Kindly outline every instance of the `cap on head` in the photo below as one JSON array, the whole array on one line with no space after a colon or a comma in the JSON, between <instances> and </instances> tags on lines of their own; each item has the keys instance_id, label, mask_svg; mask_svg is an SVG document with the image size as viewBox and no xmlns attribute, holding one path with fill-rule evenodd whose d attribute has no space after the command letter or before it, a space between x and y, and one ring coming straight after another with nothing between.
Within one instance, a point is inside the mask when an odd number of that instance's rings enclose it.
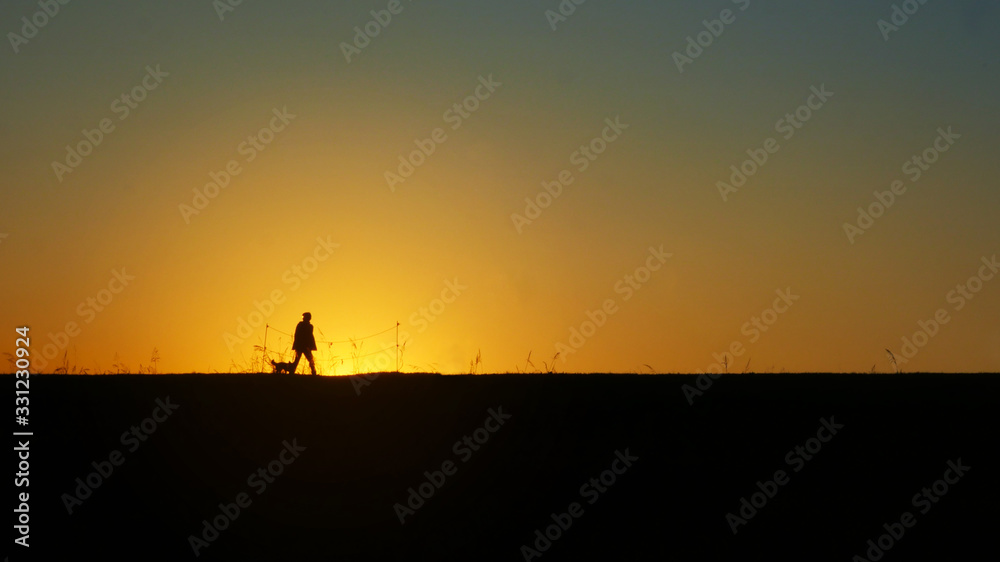
<instances>
[{"instance_id":1,"label":"cap on head","mask_svg":"<svg viewBox=\"0 0 1000 562\"><path fill-rule=\"evenodd\" d=\"M312 316L311 313L307 312L303 313L303 318L306 320L310 320Z\"/></svg>"}]
</instances>

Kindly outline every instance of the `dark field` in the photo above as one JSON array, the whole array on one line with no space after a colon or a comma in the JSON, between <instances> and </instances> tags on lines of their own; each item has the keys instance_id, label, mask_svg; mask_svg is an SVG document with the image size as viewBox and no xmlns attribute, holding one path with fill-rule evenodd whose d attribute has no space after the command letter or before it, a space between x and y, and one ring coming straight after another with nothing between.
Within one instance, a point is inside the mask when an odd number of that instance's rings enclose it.
<instances>
[{"instance_id":1,"label":"dark field","mask_svg":"<svg viewBox=\"0 0 1000 562\"><path fill-rule=\"evenodd\" d=\"M883 560L972 560L993 549L1000 495L996 456L1000 378L993 375L723 375L690 405L680 387L695 383L694 376L572 375L439 376L385 374L356 389L357 378L258 375L36 376L31 381L30 488L13 488L8 505L18 506L13 491L30 491L30 549L8 543L9 560L456 560L853 560L862 560L882 534ZM204 521L218 518L222 531L206 530ZM203 541L196 558L189 536ZM177 408L166 416L156 400ZM740 503L757 501L755 514ZM95 489L83 489L89 474ZM16 451L8 466L16 472ZM547 530L555 540L537 538Z\"/></svg>"}]
</instances>

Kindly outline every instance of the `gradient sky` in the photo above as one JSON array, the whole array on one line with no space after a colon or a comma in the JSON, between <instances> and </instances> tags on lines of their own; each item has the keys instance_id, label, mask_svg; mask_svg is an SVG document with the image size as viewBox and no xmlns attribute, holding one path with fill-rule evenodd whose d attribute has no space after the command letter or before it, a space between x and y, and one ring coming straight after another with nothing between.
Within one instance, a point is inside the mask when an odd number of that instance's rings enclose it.
<instances>
[{"instance_id":1,"label":"gradient sky","mask_svg":"<svg viewBox=\"0 0 1000 562\"><path fill-rule=\"evenodd\" d=\"M266 331L261 325L238 345L226 340L277 289L283 302L265 309L267 324L288 333L308 310L321 340L347 340L399 326L407 342L403 369L463 373L480 351L485 372L523 370L529 352L538 370L562 348L558 371L689 372L709 369L735 341L743 347L728 369L764 371L892 371L885 348L904 360L904 343L942 308L948 318L901 368L907 371L1000 371L1000 278L976 282L972 301L949 294L1000 251L1000 190L997 3L930 0L885 40L877 22L892 17L894 2L635 1L627 4L589 0L553 29L545 14L560 2L411 1L348 63L341 46L389 2L245 2L220 17L211 2L71 2L24 43L11 39L40 5L19 0L0 6L0 27L9 40L0 50L0 158L2 165L0 324L11 331L2 349L13 352L16 326L30 325L34 355L68 353L70 365L103 373L118 359L136 370L158 348L160 372L224 372L246 366ZM410 177L391 190L384 175L439 127L448 136ZM771 137L781 146L739 190L723 199L717 185ZM907 189L866 232L850 241L843 229L898 179ZM674 56L727 8L736 19L680 73ZM76 168L58 178L53 166L106 118L115 127ZM514 219L564 169L574 179L537 219L517 230ZM902 167L949 127L960 136L916 182ZM629 127L584 171L570 158L617 117ZM180 209L232 160L241 172L195 216ZM789 140L775 128L823 85L833 94ZM490 76L500 84L455 130L446 113ZM245 143L284 108L294 116L250 162ZM350 345L319 345L324 374L353 373ZM627 300L626 277L645 265L652 246L672 255ZM787 288L799 298L758 335L750 326ZM166 75L126 116L121 101L157 65ZM576 348L570 336L610 299L613 313ZM364 354L395 344L392 332L364 342ZM326 260L309 261L320 238L337 245ZM269 331L267 347L288 350L288 338ZM456 279L461 293L435 302ZM115 271L135 277L123 288L113 281ZM79 325L79 335L61 337L68 321ZM86 299L112 298L98 313ZM296 277L293 267L316 265L310 275Z\"/></svg>"}]
</instances>

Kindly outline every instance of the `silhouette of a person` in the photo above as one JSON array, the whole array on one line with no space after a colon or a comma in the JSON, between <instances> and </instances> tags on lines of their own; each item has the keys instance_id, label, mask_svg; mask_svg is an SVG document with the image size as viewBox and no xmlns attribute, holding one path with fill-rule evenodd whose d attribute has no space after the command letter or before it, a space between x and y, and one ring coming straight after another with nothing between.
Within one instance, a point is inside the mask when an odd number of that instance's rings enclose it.
<instances>
[{"instance_id":1,"label":"silhouette of a person","mask_svg":"<svg viewBox=\"0 0 1000 562\"><path fill-rule=\"evenodd\" d=\"M308 361L312 375L317 375L312 352L317 349L313 333L313 326L310 322L311 318L311 313L307 312L303 314L303 320L296 326L292 348L295 352L295 357L293 363L293 373L296 368L301 356L304 354Z\"/></svg>"}]
</instances>

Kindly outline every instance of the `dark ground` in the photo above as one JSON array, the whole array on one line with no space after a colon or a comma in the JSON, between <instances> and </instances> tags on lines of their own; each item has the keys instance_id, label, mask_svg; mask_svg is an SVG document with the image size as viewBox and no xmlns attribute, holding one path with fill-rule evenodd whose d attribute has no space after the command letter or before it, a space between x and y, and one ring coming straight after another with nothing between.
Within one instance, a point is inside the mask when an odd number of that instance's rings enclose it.
<instances>
[{"instance_id":1,"label":"dark ground","mask_svg":"<svg viewBox=\"0 0 1000 562\"><path fill-rule=\"evenodd\" d=\"M993 375L725 375L689 405L680 387L696 383L693 376L552 375L435 376L382 375L356 393L352 378L256 375L91 376L32 376L30 394L30 549L8 543L9 560L195 560L189 538L244 492L252 502L199 553L198 560L526 560L522 550L575 501L584 513L535 560L853 560L908 510L917 522L882 556L883 561L979 559L978 551L994 552L1000 495L996 454L1000 377ZM734 535L725 516L781 469L789 479ZM402 525L393 508L450 459L458 468ZM116 449L124 460L94 491L68 514L63 500ZM452 445L484 425L490 407L511 417L468 457ZM617 450L638 458L599 496L581 494L581 485L612 467ZM279 457L285 441L306 448L263 490L247 478ZM138 446L122 433L153 415L157 398L179 406ZM785 457L817 434L822 418L844 426L806 462ZM949 460L971 467L934 502L911 498L943 477ZM16 472L16 453L11 453L10 472Z\"/></svg>"}]
</instances>

